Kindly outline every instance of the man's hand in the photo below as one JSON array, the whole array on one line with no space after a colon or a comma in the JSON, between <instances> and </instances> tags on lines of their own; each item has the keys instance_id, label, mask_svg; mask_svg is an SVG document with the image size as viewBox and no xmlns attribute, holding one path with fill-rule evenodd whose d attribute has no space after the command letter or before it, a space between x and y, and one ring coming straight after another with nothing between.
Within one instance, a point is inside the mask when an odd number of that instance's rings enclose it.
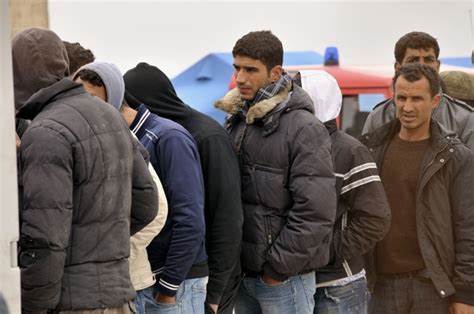
<instances>
[{"instance_id":1,"label":"man's hand","mask_svg":"<svg viewBox=\"0 0 474 314\"><path fill-rule=\"evenodd\" d=\"M276 280L269 276L265 275L262 276L262 281L268 285L273 286L274 286L278 285L282 283L282 281L280 281Z\"/></svg>"},{"instance_id":2,"label":"man's hand","mask_svg":"<svg viewBox=\"0 0 474 314\"><path fill-rule=\"evenodd\" d=\"M16 151L19 152L21 144L21 141L17 133L16 134Z\"/></svg>"},{"instance_id":3,"label":"man's hand","mask_svg":"<svg viewBox=\"0 0 474 314\"><path fill-rule=\"evenodd\" d=\"M167 304L172 304L176 303L176 296L171 296L163 295L158 292L155 298L155 299L158 303Z\"/></svg>"},{"instance_id":4,"label":"man's hand","mask_svg":"<svg viewBox=\"0 0 474 314\"><path fill-rule=\"evenodd\" d=\"M217 313L218 309L218 304L212 304L210 303L208 304L210 308L215 312L213 313Z\"/></svg>"},{"instance_id":5,"label":"man's hand","mask_svg":"<svg viewBox=\"0 0 474 314\"><path fill-rule=\"evenodd\" d=\"M466 304L454 302L455 303L451 303L450 308L450 314L474 314L474 306Z\"/></svg>"}]
</instances>

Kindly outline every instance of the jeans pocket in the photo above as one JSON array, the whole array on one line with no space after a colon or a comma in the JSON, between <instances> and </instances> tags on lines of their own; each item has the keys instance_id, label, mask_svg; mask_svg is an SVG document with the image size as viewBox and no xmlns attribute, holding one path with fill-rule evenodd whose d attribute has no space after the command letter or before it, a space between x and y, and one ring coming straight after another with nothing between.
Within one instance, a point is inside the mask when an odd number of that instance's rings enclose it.
<instances>
[{"instance_id":1,"label":"jeans pocket","mask_svg":"<svg viewBox=\"0 0 474 314\"><path fill-rule=\"evenodd\" d=\"M266 287L273 288L280 287L288 283L289 281L289 279L286 280L278 283L279 284L272 285L267 283L263 280L262 276L258 276L259 283Z\"/></svg>"}]
</instances>

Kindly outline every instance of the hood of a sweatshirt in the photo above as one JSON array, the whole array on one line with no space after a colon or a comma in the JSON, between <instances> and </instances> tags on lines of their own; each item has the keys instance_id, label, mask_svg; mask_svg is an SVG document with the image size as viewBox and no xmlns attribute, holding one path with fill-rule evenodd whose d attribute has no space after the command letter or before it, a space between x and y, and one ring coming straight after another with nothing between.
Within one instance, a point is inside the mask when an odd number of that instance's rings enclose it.
<instances>
[{"instance_id":1,"label":"hood of a sweatshirt","mask_svg":"<svg viewBox=\"0 0 474 314\"><path fill-rule=\"evenodd\" d=\"M142 103L152 112L162 117L170 119L178 123L183 124L189 117L191 113L191 108L187 105L178 97L174 88L168 77L158 68L145 62L141 62L135 67L126 72L123 77L125 82L125 87L127 91L125 98L128 104L132 107L136 107Z\"/></svg>"},{"instance_id":2,"label":"hood of a sweatshirt","mask_svg":"<svg viewBox=\"0 0 474 314\"><path fill-rule=\"evenodd\" d=\"M31 96L40 90L50 86L69 75L69 62L66 49L62 41L53 31L37 28L31 28L17 34L12 41L12 53L14 85L15 106L17 110L26 103Z\"/></svg>"},{"instance_id":3,"label":"hood of a sweatshirt","mask_svg":"<svg viewBox=\"0 0 474 314\"><path fill-rule=\"evenodd\" d=\"M342 93L335 78L325 71L321 70L300 70L302 88L308 93L314 103L315 111L315 116L323 123L334 119L339 115L342 104Z\"/></svg>"},{"instance_id":4,"label":"hood of a sweatshirt","mask_svg":"<svg viewBox=\"0 0 474 314\"><path fill-rule=\"evenodd\" d=\"M123 102L124 97L125 87L122 75L120 71L116 65L111 63L103 62L96 61L85 65L78 69L74 75L73 80L77 79L77 75L80 71L85 69L93 71L100 77L104 84L105 90L106 90L107 102L108 103L118 110L119 110Z\"/></svg>"}]
</instances>

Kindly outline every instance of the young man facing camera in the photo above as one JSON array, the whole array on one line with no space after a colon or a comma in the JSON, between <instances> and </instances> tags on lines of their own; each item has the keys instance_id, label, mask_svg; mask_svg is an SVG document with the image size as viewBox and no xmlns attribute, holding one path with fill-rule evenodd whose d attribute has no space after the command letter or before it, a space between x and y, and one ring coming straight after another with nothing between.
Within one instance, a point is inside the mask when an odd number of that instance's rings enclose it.
<instances>
[{"instance_id":1,"label":"young man facing camera","mask_svg":"<svg viewBox=\"0 0 474 314\"><path fill-rule=\"evenodd\" d=\"M269 31L258 31L249 33L237 41L233 49L234 63L237 87L216 103L217 107L229 113L226 126L237 147L241 172L244 219L242 253L242 266L245 274L236 303L236 313L255 313L271 311L277 313L312 313L314 306L315 278L314 269L323 266L328 262L331 231L336 209L335 180L331 154L331 141L325 127L314 115L314 108L310 97L282 70L283 50L281 41Z\"/></svg>"}]
</instances>

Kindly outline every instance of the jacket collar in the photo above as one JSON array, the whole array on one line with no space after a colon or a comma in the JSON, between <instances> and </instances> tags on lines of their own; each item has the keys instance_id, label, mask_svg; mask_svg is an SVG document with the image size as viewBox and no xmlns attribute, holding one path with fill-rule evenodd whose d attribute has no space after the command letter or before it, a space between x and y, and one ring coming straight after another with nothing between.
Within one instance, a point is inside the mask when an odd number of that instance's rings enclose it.
<instances>
[{"instance_id":1,"label":"jacket collar","mask_svg":"<svg viewBox=\"0 0 474 314\"><path fill-rule=\"evenodd\" d=\"M257 120L262 119L269 113L285 100L288 96L292 87L292 84L289 84L274 96L268 99L259 102L250 107L246 115L246 124L253 124ZM230 91L222 98L214 103L215 107L228 113L231 115L236 115L241 113L243 109L244 103L240 97L240 94L237 88L235 88Z\"/></svg>"},{"instance_id":2,"label":"jacket collar","mask_svg":"<svg viewBox=\"0 0 474 314\"><path fill-rule=\"evenodd\" d=\"M141 104L137 109L137 114L130 126L130 130L140 139L144 136L146 131L146 127L148 123L148 119L150 119L151 115L150 111L147 108L144 104Z\"/></svg>"},{"instance_id":3,"label":"jacket collar","mask_svg":"<svg viewBox=\"0 0 474 314\"><path fill-rule=\"evenodd\" d=\"M400 123L398 119L394 119L386 124L362 136L361 140L369 147L373 147L382 145L392 138L400 129ZM460 144L461 142L457 136L456 133L447 129L438 122L432 119L430 121L430 131L431 145L434 150L440 149L446 145L446 143L455 144Z\"/></svg>"},{"instance_id":4,"label":"jacket collar","mask_svg":"<svg viewBox=\"0 0 474 314\"><path fill-rule=\"evenodd\" d=\"M338 130L337 123L336 119L331 119L333 120L329 120L325 122L324 123L324 124L330 135L331 134L332 134Z\"/></svg>"},{"instance_id":5,"label":"jacket collar","mask_svg":"<svg viewBox=\"0 0 474 314\"><path fill-rule=\"evenodd\" d=\"M49 104L55 100L70 96L81 93L85 93L82 84L74 82L67 78L61 80L48 87L41 89L30 97L19 109L17 113L17 118L28 119L33 119ZM69 92L66 94L62 93Z\"/></svg>"}]
</instances>

